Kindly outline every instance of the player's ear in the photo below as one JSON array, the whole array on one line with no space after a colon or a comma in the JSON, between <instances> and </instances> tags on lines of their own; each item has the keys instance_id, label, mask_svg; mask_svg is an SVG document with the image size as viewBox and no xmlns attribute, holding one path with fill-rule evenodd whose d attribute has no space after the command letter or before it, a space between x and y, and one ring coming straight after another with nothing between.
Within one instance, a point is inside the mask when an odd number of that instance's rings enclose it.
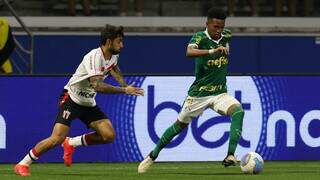
<instances>
[{"instance_id":1,"label":"player's ear","mask_svg":"<svg viewBox=\"0 0 320 180\"><path fill-rule=\"evenodd\" d=\"M108 47L112 46L112 40L111 39L107 39L106 42L105 46L106 45Z\"/></svg>"}]
</instances>

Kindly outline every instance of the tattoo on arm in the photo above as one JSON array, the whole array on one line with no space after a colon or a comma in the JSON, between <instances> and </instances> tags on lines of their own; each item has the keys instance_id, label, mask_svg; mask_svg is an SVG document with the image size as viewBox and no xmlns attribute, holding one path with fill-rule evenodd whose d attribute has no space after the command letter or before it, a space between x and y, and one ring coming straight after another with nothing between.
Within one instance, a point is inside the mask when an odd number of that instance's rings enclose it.
<instances>
[{"instance_id":1,"label":"tattoo on arm","mask_svg":"<svg viewBox=\"0 0 320 180\"><path fill-rule=\"evenodd\" d=\"M101 76L92 76L94 77L90 77L89 80L91 87L97 92L102 93L119 94L124 94L126 93L125 88L121 87L113 86L104 82L103 81L103 77Z\"/></svg>"},{"instance_id":2,"label":"tattoo on arm","mask_svg":"<svg viewBox=\"0 0 320 180\"><path fill-rule=\"evenodd\" d=\"M118 66L115 66L110 72L114 79L123 87L129 86L128 85L125 81L121 72Z\"/></svg>"}]
</instances>

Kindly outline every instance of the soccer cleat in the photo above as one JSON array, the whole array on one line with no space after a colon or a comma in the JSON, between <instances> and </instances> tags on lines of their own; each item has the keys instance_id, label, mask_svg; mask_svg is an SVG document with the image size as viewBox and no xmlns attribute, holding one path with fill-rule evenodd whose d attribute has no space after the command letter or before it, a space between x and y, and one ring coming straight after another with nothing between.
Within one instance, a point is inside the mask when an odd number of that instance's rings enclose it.
<instances>
[{"instance_id":1,"label":"soccer cleat","mask_svg":"<svg viewBox=\"0 0 320 180\"><path fill-rule=\"evenodd\" d=\"M154 161L150 156L151 153L139 164L138 169L138 173L144 173L148 171L148 170L154 162Z\"/></svg>"},{"instance_id":2,"label":"soccer cleat","mask_svg":"<svg viewBox=\"0 0 320 180\"><path fill-rule=\"evenodd\" d=\"M64 156L63 154L64 164L68 167L70 167L72 164L72 156L75 150L75 146L74 148L73 146L69 144L69 139L71 138L67 137L66 137L62 145L62 146L64 150Z\"/></svg>"},{"instance_id":3,"label":"soccer cleat","mask_svg":"<svg viewBox=\"0 0 320 180\"><path fill-rule=\"evenodd\" d=\"M16 164L14 168L14 172L18 175L23 176L29 176L31 175L29 171L29 166L26 165Z\"/></svg>"},{"instance_id":4,"label":"soccer cleat","mask_svg":"<svg viewBox=\"0 0 320 180\"><path fill-rule=\"evenodd\" d=\"M229 155L222 161L222 165L224 165L226 167L231 166L235 166L237 162L237 160L234 155Z\"/></svg>"}]
</instances>

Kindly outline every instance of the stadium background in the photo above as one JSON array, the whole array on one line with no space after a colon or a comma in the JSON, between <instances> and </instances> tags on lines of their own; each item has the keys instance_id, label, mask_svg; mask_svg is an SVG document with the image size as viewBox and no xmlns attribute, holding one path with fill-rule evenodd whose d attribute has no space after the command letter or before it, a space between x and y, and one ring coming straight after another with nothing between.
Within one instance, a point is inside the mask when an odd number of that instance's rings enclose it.
<instances>
[{"instance_id":1,"label":"stadium background","mask_svg":"<svg viewBox=\"0 0 320 180\"><path fill-rule=\"evenodd\" d=\"M107 95L98 97L98 102L113 121L118 135L114 144L79 149L74 158L76 162L138 162L149 151L166 126L174 121L187 89L192 81L193 61L185 57L185 48L192 33L203 28L206 19L201 16L201 8L196 1L168 1L162 5L162 16L153 15L154 7L146 7L146 17L115 17L111 14L102 17L100 8L92 17L63 17L63 3L53 5L50 13L35 11L36 7L18 0L12 4L22 16L22 20L34 34L34 56L32 73L27 65L22 62L20 57L15 51L11 58L20 70L15 67L13 75L1 75L0 80L1 93L0 98L0 163L15 163L39 140L49 135L55 115L57 99L70 74L74 72L83 55L91 49L96 47L99 41L99 27L107 23L125 26L128 33L125 39L125 47L121 53L120 66L129 82L135 82L147 92L145 97L137 97ZM319 20L316 6L312 17L271 17L271 11L264 3L261 17L230 17L226 23L234 33L231 48L229 89L243 104L248 114L245 121L252 122L245 129L238 156L248 151L257 151L267 160L319 160L320 135L318 130L320 117L318 99L319 70ZM214 113L208 111L198 119L161 154L160 161L217 161L222 159L225 154L228 119L216 117ZM1 7L1 15L8 19L17 40L24 46L30 49L30 38L5 7ZM43 156L39 162L61 162L61 148L56 148ZM74 122L71 136L88 131L78 122ZM173 6L189 8L188 3L199 11L184 10L174 11ZM246 6L237 10L240 16L245 16L248 11ZM104 6L106 12L117 11L110 6ZM31 1L39 5L38 9L44 8L40 1ZM30 57L26 54L22 54L25 59ZM108 79L109 83L114 83L113 79ZM222 2L219 7L226 8ZM190 157L190 152L196 155ZM174 88L174 97L171 96Z\"/></svg>"}]
</instances>

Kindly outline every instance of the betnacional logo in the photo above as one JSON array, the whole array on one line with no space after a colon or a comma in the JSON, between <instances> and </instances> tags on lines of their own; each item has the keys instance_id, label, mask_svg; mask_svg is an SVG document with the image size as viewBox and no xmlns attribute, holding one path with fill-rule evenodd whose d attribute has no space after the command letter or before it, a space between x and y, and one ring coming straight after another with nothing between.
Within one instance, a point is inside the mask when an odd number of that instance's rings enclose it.
<instances>
[{"instance_id":1,"label":"betnacional logo","mask_svg":"<svg viewBox=\"0 0 320 180\"><path fill-rule=\"evenodd\" d=\"M153 148L165 130L175 122L184 100L186 98L188 89L194 80L194 77L146 77L141 87L145 90L145 98L137 98L134 116L134 124L136 137L139 148L143 156L147 155ZM202 115L194 119L187 129L181 133L165 148L161 152L157 160L162 161L203 161L220 160L225 157L227 152L230 123L230 118L225 116L221 116L210 109L206 109ZM262 115L261 104L258 91L251 77L228 77L228 94L236 97L241 103L245 111L245 116L242 137L239 143L236 153L239 157L249 151L254 151L258 145L260 136L262 129Z\"/></svg>"}]
</instances>

